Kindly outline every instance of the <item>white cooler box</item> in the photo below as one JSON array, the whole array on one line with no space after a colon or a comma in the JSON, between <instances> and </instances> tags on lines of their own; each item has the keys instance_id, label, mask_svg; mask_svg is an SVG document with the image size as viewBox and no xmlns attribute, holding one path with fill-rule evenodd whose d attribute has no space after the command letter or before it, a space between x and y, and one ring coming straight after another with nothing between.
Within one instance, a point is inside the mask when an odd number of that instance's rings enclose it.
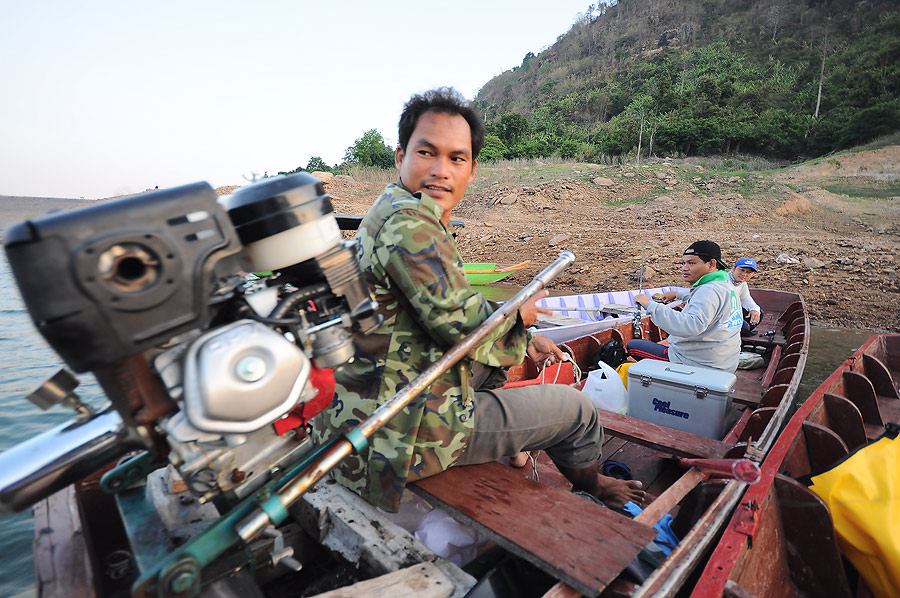
<instances>
[{"instance_id":1,"label":"white cooler box","mask_svg":"<svg viewBox=\"0 0 900 598\"><path fill-rule=\"evenodd\" d=\"M711 438L721 439L724 435L736 380L736 375L721 370L648 359L644 359L628 368L628 415L657 424Z\"/></svg>"}]
</instances>

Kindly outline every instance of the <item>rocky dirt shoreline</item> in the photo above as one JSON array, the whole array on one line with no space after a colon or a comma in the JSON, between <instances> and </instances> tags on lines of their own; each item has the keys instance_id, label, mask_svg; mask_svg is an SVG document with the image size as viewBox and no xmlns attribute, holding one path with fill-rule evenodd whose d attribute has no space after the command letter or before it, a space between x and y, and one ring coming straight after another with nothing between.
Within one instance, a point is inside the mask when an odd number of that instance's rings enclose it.
<instances>
[{"instance_id":1,"label":"rocky dirt shoreline","mask_svg":"<svg viewBox=\"0 0 900 598\"><path fill-rule=\"evenodd\" d=\"M699 159L658 161L642 165L544 164L536 161L481 167L469 194L453 213L467 224L456 236L464 260L512 264L531 258L530 266L506 280L513 284L524 284L563 250L574 251L578 261L554 282L554 289L580 293L636 288L643 255L645 286L680 285L681 279L677 264L686 245L704 237L719 242L729 263L742 256L755 257L761 268L751 287L793 290L804 295L812 319L824 325L900 333L900 145L862 152L847 153L776 171L709 170ZM339 213L364 213L385 181L364 181L345 176L321 175ZM0 197L0 227L56 209L73 209L93 202L82 200ZM219 188L220 195L235 188Z\"/></svg>"},{"instance_id":2,"label":"rocky dirt shoreline","mask_svg":"<svg viewBox=\"0 0 900 598\"><path fill-rule=\"evenodd\" d=\"M574 251L578 261L554 282L554 289L581 293L636 288L644 252L644 286L681 285L679 265L682 252L692 241L707 238L719 242L729 263L742 256L754 257L761 267L751 286L796 291L805 297L812 320L824 325L900 333L900 145L872 151L844 155L781 171L732 174L706 170L696 160L664 161L638 167L571 164L563 171L535 166L528 182L508 183L494 169L482 169L480 186L458 206L453 215L466 223L456 238L464 261L512 264L531 258L530 266L504 281L524 285L563 250ZM339 212L363 213L381 187L335 176L325 182ZM848 196L826 190L843 186L870 197Z\"/></svg>"}]
</instances>

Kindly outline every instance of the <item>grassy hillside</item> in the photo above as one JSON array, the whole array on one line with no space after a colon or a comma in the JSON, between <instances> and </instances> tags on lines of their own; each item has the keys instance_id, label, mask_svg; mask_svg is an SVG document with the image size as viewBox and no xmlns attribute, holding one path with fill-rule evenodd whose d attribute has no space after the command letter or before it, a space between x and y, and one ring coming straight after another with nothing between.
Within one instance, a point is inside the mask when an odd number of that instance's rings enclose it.
<instances>
[{"instance_id":1,"label":"grassy hillside","mask_svg":"<svg viewBox=\"0 0 900 598\"><path fill-rule=\"evenodd\" d=\"M767 1L731 0L623 0L612 6L593 4L555 44L537 55L527 54L521 65L490 80L475 98L489 125L484 159L529 158L554 155L595 162L616 160L635 153L674 156L745 152L781 159L816 156L863 142L900 129L900 16L896 0Z\"/></svg>"}]
</instances>

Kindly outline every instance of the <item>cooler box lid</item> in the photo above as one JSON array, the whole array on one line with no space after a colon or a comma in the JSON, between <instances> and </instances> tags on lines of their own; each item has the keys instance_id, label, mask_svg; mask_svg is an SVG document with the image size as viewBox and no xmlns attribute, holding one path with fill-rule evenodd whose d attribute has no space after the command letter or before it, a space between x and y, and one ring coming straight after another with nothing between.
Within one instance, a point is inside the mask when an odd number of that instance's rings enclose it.
<instances>
[{"instance_id":1,"label":"cooler box lid","mask_svg":"<svg viewBox=\"0 0 900 598\"><path fill-rule=\"evenodd\" d=\"M646 386L655 383L662 383L691 390L698 388L705 389L712 394L727 395L732 393L737 379L735 374L716 369L650 359L644 359L632 365L628 370L629 390L633 384Z\"/></svg>"}]
</instances>

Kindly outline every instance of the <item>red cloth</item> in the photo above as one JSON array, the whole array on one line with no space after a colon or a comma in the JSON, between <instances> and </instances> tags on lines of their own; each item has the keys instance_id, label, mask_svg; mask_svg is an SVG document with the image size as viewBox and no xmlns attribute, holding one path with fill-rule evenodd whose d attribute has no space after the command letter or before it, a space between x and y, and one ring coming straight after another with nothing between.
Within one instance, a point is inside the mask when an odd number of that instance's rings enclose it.
<instances>
[{"instance_id":1,"label":"red cloth","mask_svg":"<svg viewBox=\"0 0 900 598\"><path fill-rule=\"evenodd\" d=\"M321 369L313 365L310 374L309 383L313 385L317 392L314 398L298 405L285 417L273 423L275 430L278 435L305 425L317 414L326 408L333 400L335 388L335 381L333 369Z\"/></svg>"}]
</instances>

